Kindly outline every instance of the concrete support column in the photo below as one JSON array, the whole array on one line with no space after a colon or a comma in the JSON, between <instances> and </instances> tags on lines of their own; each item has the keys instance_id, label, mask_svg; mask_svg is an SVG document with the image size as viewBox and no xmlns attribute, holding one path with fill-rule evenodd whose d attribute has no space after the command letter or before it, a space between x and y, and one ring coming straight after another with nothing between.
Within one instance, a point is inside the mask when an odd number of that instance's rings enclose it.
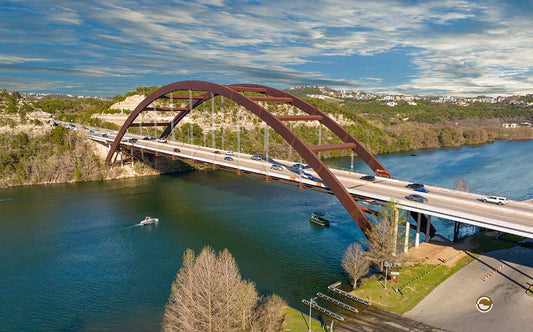
<instances>
[{"instance_id":1,"label":"concrete support column","mask_svg":"<svg viewBox=\"0 0 533 332\"><path fill-rule=\"evenodd\" d=\"M430 240L430 233L431 219L431 215L428 215L427 218L427 225L426 232L425 237L426 235L425 242L429 242Z\"/></svg>"},{"instance_id":2,"label":"concrete support column","mask_svg":"<svg viewBox=\"0 0 533 332\"><path fill-rule=\"evenodd\" d=\"M398 225L399 219L399 211L397 208L394 212L394 223L393 242L393 253L392 251L393 256L396 256L397 244Z\"/></svg>"},{"instance_id":3,"label":"concrete support column","mask_svg":"<svg viewBox=\"0 0 533 332\"><path fill-rule=\"evenodd\" d=\"M420 233L421 215L423 214L419 213L418 212L417 222L417 226L415 238L415 247L417 248L419 247Z\"/></svg>"},{"instance_id":4,"label":"concrete support column","mask_svg":"<svg viewBox=\"0 0 533 332\"><path fill-rule=\"evenodd\" d=\"M409 233L410 229L410 211L407 211L407 215L405 227L405 237L404 248L404 252L407 252L408 250Z\"/></svg>"}]
</instances>

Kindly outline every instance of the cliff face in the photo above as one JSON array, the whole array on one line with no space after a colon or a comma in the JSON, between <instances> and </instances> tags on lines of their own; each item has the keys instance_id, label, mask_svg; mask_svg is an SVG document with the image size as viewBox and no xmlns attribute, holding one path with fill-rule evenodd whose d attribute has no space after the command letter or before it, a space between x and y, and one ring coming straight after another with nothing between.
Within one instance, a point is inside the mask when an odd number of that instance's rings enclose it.
<instances>
[{"instance_id":1,"label":"cliff face","mask_svg":"<svg viewBox=\"0 0 533 332\"><path fill-rule=\"evenodd\" d=\"M132 95L134 96L129 96L123 101L114 104L109 107L110 109L117 110L127 110L131 111L135 109L135 107L146 97L142 95Z\"/></svg>"}]
</instances>

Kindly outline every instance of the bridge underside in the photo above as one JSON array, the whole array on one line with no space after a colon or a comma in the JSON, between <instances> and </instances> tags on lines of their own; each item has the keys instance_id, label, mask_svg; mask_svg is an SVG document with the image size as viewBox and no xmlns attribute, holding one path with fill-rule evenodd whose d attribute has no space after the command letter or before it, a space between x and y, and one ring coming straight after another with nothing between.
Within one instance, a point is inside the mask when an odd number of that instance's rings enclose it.
<instances>
[{"instance_id":1,"label":"bridge underside","mask_svg":"<svg viewBox=\"0 0 533 332\"><path fill-rule=\"evenodd\" d=\"M357 199L352 196L320 158L317 154L321 152L343 149L350 150L368 165L379 176L392 177L383 165L355 138L325 113L301 99L286 92L265 86L246 84L223 85L202 81L182 81L166 85L158 89L145 98L128 117L116 136L111 146L106 159L108 165L112 164L113 157L120 147L120 142L130 127L151 126L165 127L159 138L166 138L187 115L201 105L210 100L214 106L214 97L221 96L230 100L243 107L262 120L285 140L315 171L327 187L329 192L335 195L359 227L365 233L373 227L366 214L369 210L357 204ZM285 123L291 121L317 121L337 137L342 143L336 144L308 145ZM134 122L142 112L152 111L171 112L174 116L170 122L142 123ZM262 103L279 103L288 105L301 114L291 115L277 115L268 110ZM174 107L175 100L187 101L187 107ZM157 100L170 101L170 107L158 106Z\"/></svg>"}]
</instances>

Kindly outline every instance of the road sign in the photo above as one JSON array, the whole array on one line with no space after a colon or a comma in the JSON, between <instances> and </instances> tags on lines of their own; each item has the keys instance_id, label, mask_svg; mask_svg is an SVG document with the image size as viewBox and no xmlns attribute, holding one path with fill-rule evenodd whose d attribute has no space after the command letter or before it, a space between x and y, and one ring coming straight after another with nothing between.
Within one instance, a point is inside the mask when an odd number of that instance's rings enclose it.
<instances>
[{"instance_id":1,"label":"road sign","mask_svg":"<svg viewBox=\"0 0 533 332\"><path fill-rule=\"evenodd\" d=\"M393 272L389 273L391 274L391 281L397 282L399 277L399 272Z\"/></svg>"}]
</instances>

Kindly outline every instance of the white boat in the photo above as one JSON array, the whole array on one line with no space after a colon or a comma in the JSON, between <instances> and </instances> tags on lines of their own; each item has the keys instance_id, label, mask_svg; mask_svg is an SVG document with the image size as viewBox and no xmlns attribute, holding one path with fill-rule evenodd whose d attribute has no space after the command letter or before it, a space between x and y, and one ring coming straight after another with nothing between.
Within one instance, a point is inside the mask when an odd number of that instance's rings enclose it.
<instances>
[{"instance_id":1,"label":"white boat","mask_svg":"<svg viewBox=\"0 0 533 332\"><path fill-rule=\"evenodd\" d=\"M146 218L140 222L140 225L145 225L157 223L159 222L159 219L157 218L146 216Z\"/></svg>"}]
</instances>

